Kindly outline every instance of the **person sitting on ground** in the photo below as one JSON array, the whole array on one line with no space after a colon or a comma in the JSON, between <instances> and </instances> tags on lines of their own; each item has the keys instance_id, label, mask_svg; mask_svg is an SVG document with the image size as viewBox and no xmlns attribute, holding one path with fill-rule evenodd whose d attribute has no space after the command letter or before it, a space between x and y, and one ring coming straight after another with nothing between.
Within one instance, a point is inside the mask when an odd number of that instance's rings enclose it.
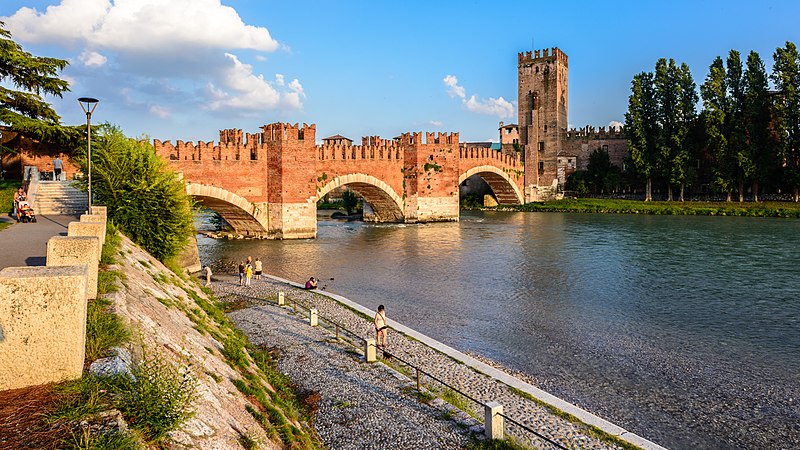
<instances>
[{"instance_id":1,"label":"person sitting on ground","mask_svg":"<svg viewBox=\"0 0 800 450\"><path fill-rule=\"evenodd\" d=\"M379 305L378 310L375 316L374 320L374 324L376 332L376 342L378 347L386 348L387 342L387 334L388 324L386 316L385 311L384 305Z\"/></svg>"},{"instance_id":2,"label":"person sitting on ground","mask_svg":"<svg viewBox=\"0 0 800 450\"><path fill-rule=\"evenodd\" d=\"M262 263L259 257L257 257L254 264L255 264L254 271L255 269L255 277L256 281L261 279L262 271Z\"/></svg>"},{"instance_id":3,"label":"person sitting on ground","mask_svg":"<svg viewBox=\"0 0 800 450\"><path fill-rule=\"evenodd\" d=\"M317 288L317 280L313 277L312 277L306 282L305 287L305 289L308 290L312 290Z\"/></svg>"}]
</instances>

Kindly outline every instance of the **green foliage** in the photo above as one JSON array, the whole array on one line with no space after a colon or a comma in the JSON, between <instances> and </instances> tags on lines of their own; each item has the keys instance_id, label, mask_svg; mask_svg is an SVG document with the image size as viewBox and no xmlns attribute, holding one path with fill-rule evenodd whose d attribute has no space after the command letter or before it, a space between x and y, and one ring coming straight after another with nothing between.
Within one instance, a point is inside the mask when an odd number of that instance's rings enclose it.
<instances>
[{"instance_id":1,"label":"green foliage","mask_svg":"<svg viewBox=\"0 0 800 450\"><path fill-rule=\"evenodd\" d=\"M117 263L115 258L118 253L121 243L121 238L117 228L112 221L107 221L105 241L102 250L100 262L101 265L109 265Z\"/></svg>"},{"instance_id":2,"label":"green foliage","mask_svg":"<svg viewBox=\"0 0 800 450\"><path fill-rule=\"evenodd\" d=\"M11 129L36 140L53 143L63 147L72 148L78 145L85 127L67 127L59 125L60 118L53 108L43 100L42 95L50 95L62 97L63 93L69 91L69 83L56 75L69 64L66 60L32 55L11 39L11 33L5 29L5 24L0 21L0 122L9 125ZM0 154L10 150L0 146Z\"/></svg>"},{"instance_id":3,"label":"green foliage","mask_svg":"<svg viewBox=\"0 0 800 450\"><path fill-rule=\"evenodd\" d=\"M358 205L359 199L358 195L354 192L348 189L342 190L342 201L343 205L346 210L348 215L351 215Z\"/></svg>"},{"instance_id":4,"label":"green foliage","mask_svg":"<svg viewBox=\"0 0 800 450\"><path fill-rule=\"evenodd\" d=\"M110 397L107 392L104 378L88 375L78 379L57 385L55 391L58 397L55 411L47 416L48 421L53 422L61 420L76 421L108 409Z\"/></svg>"},{"instance_id":5,"label":"green foliage","mask_svg":"<svg viewBox=\"0 0 800 450\"><path fill-rule=\"evenodd\" d=\"M527 450L531 448L507 439L499 440L501 439L492 439L490 440L476 440L468 445L466 446L467 450Z\"/></svg>"},{"instance_id":6,"label":"green foliage","mask_svg":"<svg viewBox=\"0 0 800 450\"><path fill-rule=\"evenodd\" d=\"M630 214L675 215L745 216L754 217L767 217L800 218L800 205L792 203L778 202L750 203L732 205L726 202L650 202L644 203L632 200L585 199L569 199L538 203L530 203L518 206L507 206L519 211L554 212L601 213Z\"/></svg>"},{"instance_id":7,"label":"green foliage","mask_svg":"<svg viewBox=\"0 0 800 450\"><path fill-rule=\"evenodd\" d=\"M424 169L426 172L432 170L436 172L443 172L443 168L439 165L434 163L427 163L424 165Z\"/></svg>"},{"instance_id":8,"label":"green foliage","mask_svg":"<svg viewBox=\"0 0 800 450\"><path fill-rule=\"evenodd\" d=\"M166 361L156 355L145 355L134 366L132 370L133 377L122 375L111 378L108 382L114 391L113 404L121 411L128 421L131 428L140 432L147 441L159 442L171 431L175 429L193 415L192 402L196 396L196 381L187 371L176 368Z\"/></svg>"},{"instance_id":9,"label":"green foliage","mask_svg":"<svg viewBox=\"0 0 800 450\"><path fill-rule=\"evenodd\" d=\"M625 125L628 148L631 154L631 159L635 166L638 173L647 178L647 191L646 200L651 200L650 182L652 174L657 170L658 156L658 120L657 115L658 107L654 85L654 74L647 72L643 72L634 76L632 83L632 92L629 98L629 107L625 117Z\"/></svg>"},{"instance_id":10,"label":"green foliage","mask_svg":"<svg viewBox=\"0 0 800 450\"><path fill-rule=\"evenodd\" d=\"M590 153L586 174L586 180L591 188L596 193L610 192L616 189L619 184L621 169L611 163L610 158L607 151L603 151L601 147Z\"/></svg>"},{"instance_id":11,"label":"green foliage","mask_svg":"<svg viewBox=\"0 0 800 450\"><path fill-rule=\"evenodd\" d=\"M780 137L779 144L780 158L784 164L783 169L784 182L794 189L796 202L800 188L800 54L795 44L787 41L784 47L775 50L773 72L771 78L779 95L775 103L776 127L776 133Z\"/></svg>"},{"instance_id":12,"label":"green foliage","mask_svg":"<svg viewBox=\"0 0 800 450\"><path fill-rule=\"evenodd\" d=\"M775 141L770 131L771 113L771 101L769 93L768 80L764 64L757 52L751 51L748 57L744 77L744 97L743 104L747 141L746 152L747 156L746 175L753 185L754 200L757 202L758 184L766 180L768 174L779 167Z\"/></svg>"},{"instance_id":13,"label":"green foliage","mask_svg":"<svg viewBox=\"0 0 800 450\"><path fill-rule=\"evenodd\" d=\"M157 259L164 261L178 254L186 245L193 230L191 199L185 193L184 186L178 178L156 154L149 141L128 139L119 128L107 125L101 126L92 146L93 192L97 203L107 205L109 217L123 232ZM86 161L85 154L79 153L75 158L85 170Z\"/></svg>"},{"instance_id":14,"label":"green foliage","mask_svg":"<svg viewBox=\"0 0 800 450\"><path fill-rule=\"evenodd\" d=\"M93 361L103 356L108 349L119 345L130 340L130 333L120 317L113 313L107 310L111 303L105 299L99 298L94 300L90 300L87 305L86 357L87 361Z\"/></svg>"},{"instance_id":15,"label":"green foliage","mask_svg":"<svg viewBox=\"0 0 800 450\"><path fill-rule=\"evenodd\" d=\"M141 448L139 441L132 435L123 431L111 432L98 432L92 433L91 429L87 427L82 429L79 433L73 433L73 438L71 442L65 443L65 448L72 450L137 450Z\"/></svg>"},{"instance_id":16,"label":"green foliage","mask_svg":"<svg viewBox=\"0 0 800 450\"><path fill-rule=\"evenodd\" d=\"M117 292L119 288L117 281L118 279L123 280L125 275L121 272L116 270L100 270L98 273L98 296L107 294Z\"/></svg>"},{"instance_id":17,"label":"green foliage","mask_svg":"<svg viewBox=\"0 0 800 450\"><path fill-rule=\"evenodd\" d=\"M587 171L583 170L578 170L573 173L568 178L565 186L566 190L574 192L579 195L589 194L589 184L587 180L588 176Z\"/></svg>"}]
</instances>

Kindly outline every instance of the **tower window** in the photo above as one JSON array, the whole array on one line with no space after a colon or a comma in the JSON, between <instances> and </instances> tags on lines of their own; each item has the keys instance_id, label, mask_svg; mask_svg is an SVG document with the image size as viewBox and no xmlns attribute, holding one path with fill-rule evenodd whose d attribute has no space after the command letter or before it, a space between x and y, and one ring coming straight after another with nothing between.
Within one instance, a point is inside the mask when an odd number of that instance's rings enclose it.
<instances>
[{"instance_id":1,"label":"tower window","mask_svg":"<svg viewBox=\"0 0 800 450\"><path fill-rule=\"evenodd\" d=\"M544 131L546 134L548 126L545 124L544 127Z\"/></svg>"},{"instance_id":2,"label":"tower window","mask_svg":"<svg viewBox=\"0 0 800 450\"><path fill-rule=\"evenodd\" d=\"M538 165L538 169L540 173L544 172L544 162L539 162Z\"/></svg>"},{"instance_id":3,"label":"tower window","mask_svg":"<svg viewBox=\"0 0 800 450\"><path fill-rule=\"evenodd\" d=\"M545 147L545 143L542 141L540 141L538 145L539 152L540 151L544 151Z\"/></svg>"}]
</instances>

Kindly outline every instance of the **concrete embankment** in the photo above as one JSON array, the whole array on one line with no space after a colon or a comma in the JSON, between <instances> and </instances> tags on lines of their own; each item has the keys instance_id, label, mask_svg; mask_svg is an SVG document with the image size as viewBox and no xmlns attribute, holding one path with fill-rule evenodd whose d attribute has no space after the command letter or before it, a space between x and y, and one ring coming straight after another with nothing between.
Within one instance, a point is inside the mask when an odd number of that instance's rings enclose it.
<instances>
[{"instance_id":1,"label":"concrete embankment","mask_svg":"<svg viewBox=\"0 0 800 450\"><path fill-rule=\"evenodd\" d=\"M504 406L505 414L568 448L618 448L623 442L650 449L657 449L661 447L543 391L494 367L445 345L390 319L391 331L389 350L439 379L484 403L496 401ZM261 305L236 312L232 316L237 325L253 339L285 347L280 367L295 378L298 383L319 391L322 396L322 406L317 421L318 430L323 437L330 435L332 440L325 443L336 447L339 442L336 430L325 430L324 423L337 423L341 413L336 407L337 402L345 401L337 389L337 377L330 378L327 383L320 380L325 377L308 376L307 372L334 372L342 379L349 378L358 365L350 355L342 357L331 354L316 358L308 357L315 345L323 345L309 341L299 344L287 336L305 333L310 327L297 319L277 319L281 315L294 314L288 310L275 308L274 303L279 291L284 291L288 302L294 301L318 310L320 317L329 319L353 331L362 338L374 338L374 332L370 318L374 312L341 296L322 291L305 291L297 284L275 277L253 281L251 287L240 287L234 277L221 277L214 285L215 292L227 300L246 300L252 305ZM505 430L519 441L548 449L551 445L527 431L507 422ZM453 397L452 391L423 375L422 382L441 396ZM376 405L365 405L362 396L358 394L358 404L351 416L369 415ZM484 409L480 406L456 395L471 415L482 418ZM329 331L324 346L346 348L345 344L331 339ZM383 392L392 388L367 383L368 388ZM604 432L621 440L617 441L599 438ZM409 379L393 381L400 386L406 386ZM387 363L402 370L403 365L393 361ZM302 345L304 351L298 352L297 345ZM402 414L402 405L394 414ZM472 426L467 420L461 426ZM263 303L259 298L272 300Z\"/></svg>"}]
</instances>

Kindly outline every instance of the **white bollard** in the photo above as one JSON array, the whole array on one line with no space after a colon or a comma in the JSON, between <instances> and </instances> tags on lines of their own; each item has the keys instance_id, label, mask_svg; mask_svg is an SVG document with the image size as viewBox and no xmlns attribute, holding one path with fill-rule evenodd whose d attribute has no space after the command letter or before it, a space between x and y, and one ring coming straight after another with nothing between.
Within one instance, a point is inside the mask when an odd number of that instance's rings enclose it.
<instances>
[{"instance_id":1,"label":"white bollard","mask_svg":"<svg viewBox=\"0 0 800 450\"><path fill-rule=\"evenodd\" d=\"M314 327L318 326L318 310L316 309L310 309L310 317L309 315L310 326Z\"/></svg>"},{"instance_id":2,"label":"white bollard","mask_svg":"<svg viewBox=\"0 0 800 450\"><path fill-rule=\"evenodd\" d=\"M278 295L278 306L285 306L285 303L284 292L279 292Z\"/></svg>"},{"instance_id":3,"label":"white bollard","mask_svg":"<svg viewBox=\"0 0 800 450\"><path fill-rule=\"evenodd\" d=\"M485 436L489 439L504 439L504 422L503 417L498 414L503 414L503 406L497 402L488 402L485 407Z\"/></svg>"},{"instance_id":4,"label":"white bollard","mask_svg":"<svg viewBox=\"0 0 800 450\"><path fill-rule=\"evenodd\" d=\"M373 339L366 339L364 346L364 353L366 362L368 363L377 362L376 347L376 341Z\"/></svg>"}]
</instances>

